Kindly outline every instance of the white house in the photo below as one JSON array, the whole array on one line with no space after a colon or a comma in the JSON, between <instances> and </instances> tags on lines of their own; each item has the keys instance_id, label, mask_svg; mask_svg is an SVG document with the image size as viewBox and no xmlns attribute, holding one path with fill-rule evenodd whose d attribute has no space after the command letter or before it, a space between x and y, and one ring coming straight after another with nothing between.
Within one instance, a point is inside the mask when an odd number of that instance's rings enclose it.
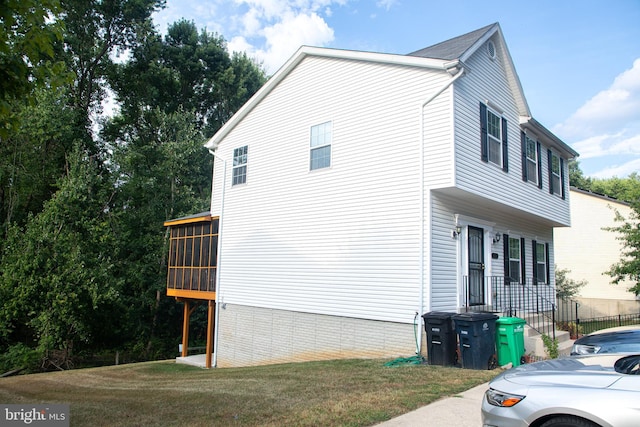
<instances>
[{"instance_id":1,"label":"white house","mask_svg":"<svg viewBox=\"0 0 640 427\"><path fill-rule=\"evenodd\" d=\"M630 205L615 199L571 187L571 227L556 229L554 233L554 245L556 249L556 267L570 270L568 277L577 281L586 281L586 285L580 289L579 295L576 299L579 303L579 314L582 319L623 314L639 313L640 301L629 289L632 285L631 281L626 281L617 285L611 284L612 278L606 274L613 264L619 262L624 247L619 238L620 234L605 229L622 225L615 221L616 212L620 213L624 218L629 219L632 212Z\"/></svg>"},{"instance_id":2,"label":"white house","mask_svg":"<svg viewBox=\"0 0 640 427\"><path fill-rule=\"evenodd\" d=\"M532 117L499 24L494 24L407 55L302 47L206 144L215 159L210 216L220 221L215 293L214 366L235 366L348 357L392 357L424 351L420 314L432 311L460 312L477 307L503 310L504 283L553 290L553 228L570 226L567 160L578 154Z\"/></svg>"}]
</instances>

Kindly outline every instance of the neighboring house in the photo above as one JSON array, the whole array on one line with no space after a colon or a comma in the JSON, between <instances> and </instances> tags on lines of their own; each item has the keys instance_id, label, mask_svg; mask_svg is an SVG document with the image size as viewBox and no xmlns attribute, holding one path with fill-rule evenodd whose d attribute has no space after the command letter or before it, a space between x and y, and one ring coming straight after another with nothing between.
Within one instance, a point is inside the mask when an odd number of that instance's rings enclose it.
<instances>
[{"instance_id":1,"label":"neighboring house","mask_svg":"<svg viewBox=\"0 0 640 427\"><path fill-rule=\"evenodd\" d=\"M554 229L555 262L557 268L570 270L568 278L578 281L583 280L588 283L579 291L579 297L575 298L579 303L579 317L583 319L610 315L638 313L640 309L640 302L634 293L627 291L633 284L628 280L617 285L611 283L612 277L604 273L622 257L623 244L618 238L621 234L604 229L610 227L616 227L622 224L614 220L617 210L624 218L629 219L632 209L629 204L604 196L577 189L572 187L570 191L571 198L571 227Z\"/></svg>"},{"instance_id":2,"label":"neighboring house","mask_svg":"<svg viewBox=\"0 0 640 427\"><path fill-rule=\"evenodd\" d=\"M394 357L422 351L424 335L420 315L432 311L460 312L476 308L503 310L504 284L536 285L553 292L554 263L553 228L570 226L567 160L578 154L533 118L498 23L407 55L303 47L205 144L215 157L210 218L198 217L197 221L214 220L219 257L217 286L204 299L215 301L214 366L232 366L351 357ZM168 286L171 296L196 298L199 291L181 291L177 282ZM166 224L181 226L181 220Z\"/></svg>"}]
</instances>

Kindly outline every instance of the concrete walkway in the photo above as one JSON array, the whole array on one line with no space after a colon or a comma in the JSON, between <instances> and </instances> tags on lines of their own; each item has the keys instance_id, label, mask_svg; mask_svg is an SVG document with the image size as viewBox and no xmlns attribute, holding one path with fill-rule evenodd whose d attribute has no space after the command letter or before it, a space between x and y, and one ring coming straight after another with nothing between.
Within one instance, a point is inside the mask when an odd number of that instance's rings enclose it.
<instances>
[{"instance_id":1,"label":"concrete walkway","mask_svg":"<svg viewBox=\"0 0 640 427\"><path fill-rule=\"evenodd\" d=\"M481 427L481 403L485 392L488 388L488 383L484 383L453 397L444 398L406 414L400 416L385 422L377 425L381 427Z\"/></svg>"}]
</instances>

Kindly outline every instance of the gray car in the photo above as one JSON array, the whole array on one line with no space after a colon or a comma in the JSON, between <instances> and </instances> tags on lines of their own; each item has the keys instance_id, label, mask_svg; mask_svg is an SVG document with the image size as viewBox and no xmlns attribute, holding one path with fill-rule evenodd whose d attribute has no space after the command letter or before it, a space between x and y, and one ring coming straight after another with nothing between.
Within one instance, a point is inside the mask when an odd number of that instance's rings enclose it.
<instances>
[{"instance_id":1,"label":"gray car","mask_svg":"<svg viewBox=\"0 0 640 427\"><path fill-rule=\"evenodd\" d=\"M604 354L600 355L576 356L522 365L504 372L491 381L482 403L483 426L512 427L636 427L640 425L640 354Z\"/></svg>"}]
</instances>

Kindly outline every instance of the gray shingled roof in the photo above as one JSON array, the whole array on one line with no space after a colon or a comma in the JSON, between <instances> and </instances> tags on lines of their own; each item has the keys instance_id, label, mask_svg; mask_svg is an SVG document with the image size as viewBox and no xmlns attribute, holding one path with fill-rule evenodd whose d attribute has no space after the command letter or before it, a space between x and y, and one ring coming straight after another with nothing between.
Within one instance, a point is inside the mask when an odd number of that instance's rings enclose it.
<instances>
[{"instance_id":1,"label":"gray shingled roof","mask_svg":"<svg viewBox=\"0 0 640 427\"><path fill-rule=\"evenodd\" d=\"M439 43L408 54L410 56L414 56L446 60L453 60L461 58L467 50L471 48L478 40L492 28L499 24L495 23L474 31Z\"/></svg>"}]
</instances>

